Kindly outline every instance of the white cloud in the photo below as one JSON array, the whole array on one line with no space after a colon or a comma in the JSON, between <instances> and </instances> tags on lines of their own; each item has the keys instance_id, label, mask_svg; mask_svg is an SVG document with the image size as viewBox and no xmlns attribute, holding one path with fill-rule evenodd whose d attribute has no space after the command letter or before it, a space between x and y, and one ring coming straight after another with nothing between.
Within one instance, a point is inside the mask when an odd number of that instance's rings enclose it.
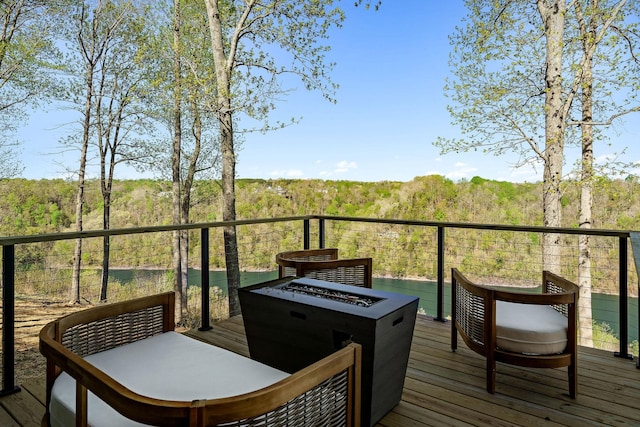
<instances>
[{"instance_id":1,"label":"white cloud","mask_svg":"<svg viewBox=\"0 0 640 427\"><path fill-rule=\"evenodd\" d=\"M454 180L465 178L469 178L469 175L472 174L475 169L471 169L467 170L458 170L450 172L445 174L445 178L449 179Z\"/></svg>"},{"instance_id":2,"label":"white cloud","mask_svg":"<svg viewBox=\"0 0 640 427\"><path fill-rule=\"evenodd\" d=\"M446 178L454 180L457 179L468 178L473 175L479 170L477 168L469 165L463 162L456 162L454 165L454 170L447 173L445 175Z\"/></svg>"},{"instance_id":3,"label":"white cloud","mask_svg":"<svg viewBox=\"0 0 640 427\"><path fill-rule=\"evenodd\" d=\"M342 174L358 168L357 162L351 161L344 161L344 160L335 164L335 168L330 171L324 170L319 172L320 177L328 177L332 176L336 174Z\"/></svg>"},{"instance_id":4,"label":"white cloud","mask_svg":"<svg viewBox=\"0 0 640 427\"><path fill-rule=\"evenodd\" d=\"M336 164L336 168L333 172L339 173L343 173L353 169L357 169L357 163L352 161L341 161Z\"/></svg>"}]
</instances>

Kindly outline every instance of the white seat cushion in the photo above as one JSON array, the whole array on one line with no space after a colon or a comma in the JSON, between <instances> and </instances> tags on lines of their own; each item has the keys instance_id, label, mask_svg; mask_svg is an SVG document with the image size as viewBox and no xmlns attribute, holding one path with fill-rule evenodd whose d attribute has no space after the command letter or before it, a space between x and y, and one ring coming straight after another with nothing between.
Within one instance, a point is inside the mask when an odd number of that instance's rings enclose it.
<instances>
[{"instance_id":1,"label":"white seat cushion","mask_svg":"<svg viewBox=\"0 0 640 427\"><path fill-rule=\"evenodd\" d=\"M502 350L525 354L540 355L547 355L560 353L564 351L567 345L567 328L568 322L566 317L551 307L543 305L525 304L496 301L496 324L497 346Z\"/></svg>"},{"instance_id":2,"label":"white seat cushion","mask_svg":"<svg viewBox=\"0 0 640 427\"><path fill-rule=\"evenodd\" d=\"M85 359L127 388L144 396L166 400L191 401L199 399L212 399L233 396L254 391L278 382L289 374L218 347L213 346L174 332L159 335L89 356ZM54 382L50 407L52 426L75 426L75 380L63 372ZM89 392L88 403L88 424L93 427L118 427L143 426L126 418Z\"/></svg>"}]
</instances>

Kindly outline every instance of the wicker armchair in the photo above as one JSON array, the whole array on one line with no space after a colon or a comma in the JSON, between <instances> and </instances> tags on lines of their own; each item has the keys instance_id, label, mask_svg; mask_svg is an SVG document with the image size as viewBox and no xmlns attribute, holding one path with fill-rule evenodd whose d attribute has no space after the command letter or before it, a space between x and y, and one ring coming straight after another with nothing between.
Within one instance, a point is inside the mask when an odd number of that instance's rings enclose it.
<instances>
[{"instance_id":1,"label":"wicker armchair","mask_svg":"<svg viewBox=\"0 0 640 427\"><path fill-rule=\"evenodd\" d=\"M486 357L486 387L488 392L495 393L496 371L496 361L525 367L546 368L568 367L569 393L573 399L577 393L577 342L576 311L579 289L574 283L547 271L543 271L542 294L509 292L474 284L454 268L452 272L452 324L451 347L454 352L457 348L457 332L470 349Z\"/></svg>"},{"instance_id":2,"label":"wicker armchair","mask_svg":"<svg viewBox=\"0 0 640 427\"><path fill-rule=\"evenodd\" d=\"M53 425L52 398L63 399L56 391L63 387L58 380L72 377L76 394L74 410L75 425L88 425L88 416L94 417L90 425L130 425L132 421L158 426L185 426L204 427L221 425L239 427L297 425L304 426L319 425L348 427L360 425L360 394L361 346L353 343L307 367L263 388L233 396L196 400L180 400L149 397L128 388L93 363L98 356L136 346L135 352L127 353L128 361L145 368L149 377L163 379L167 373L153 370L147 363L150 359L134 360L141 353L139 344L172 335L193 343L188 348L216 347L174 333L174 292L117 303L99 306L63 317L45 326L40 333L40 350L47 360L47 377L46 412L42 421L42 427ZM171 384L170 390L190 388L191 382ZM73 425L56 417L54 425ZM97 398L113 409L106 413ZM173 367L189 373L193 366ZM224 360L246 359L238 354ZM173 345L171 351L180 351L181 345ZM113 422L120 416L127 419Z\"/></svg>"},{"instance_id":3,"label":"wicker armchair","mask_svg":"<svg viewBox=\"0 0 640 427\"><path fill-rule=\"evenodd\" d=\"M338 259L338 249L332 248L283 252L276 255L276 262L279 267L279 277L294 276L305 277L367 288L372 288L372 258Z\"/></svg>"}]
</instances>

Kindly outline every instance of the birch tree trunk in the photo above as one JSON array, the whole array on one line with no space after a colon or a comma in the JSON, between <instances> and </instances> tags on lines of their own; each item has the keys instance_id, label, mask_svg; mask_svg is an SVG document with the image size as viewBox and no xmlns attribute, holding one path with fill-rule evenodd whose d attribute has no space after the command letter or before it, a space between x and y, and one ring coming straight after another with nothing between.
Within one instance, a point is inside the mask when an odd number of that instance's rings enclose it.
<instances>
[{"instance_id":1,"label":"birch tree trunk","mask_svg":"<svg viewBox=\"0 0 640 427\"><path fill-rule=\"evenodd\" d=\"M582 116L581 121L581 169L580 192L579 227L583 229L592 229L593 185L593 141L593 54L597 36L593 18L589 19L589 24L585 22L580 3L575 8L578 19L578 25L580 29L583 55L581 93ZM592 285L590 239L590 235L580 235L579 240L578 269L578 283L580 290L578 308L579 344L588 347L593 347L593 322L591 296Z\"/></svg>"},{"instance_id":2,"label":"birch tree trunk","mask_svg":"<svg viewBox=\"0 0 640 427\"><path fill-rule=\"evenodd\" d=\"M174 134L173 139L172 170L172 216L173 224L181 224L181 211L180 207L181 195L181 180L180 173L181 151L181 113L182 98L181 77L180 40L180 0L174 0L173 57L174 90L173 121ZM176 293L175 310L175 322L180 324L185 308L186 295L183 295L183 278L182 273L183 267L182 263L181 232L177 230L172 234L172 252L174 279L174 292Z\"/></svg>"},{"instance_id":3,"label":"birch tree trunk","mask_svg":"<svg viewBox=\"0 0 640 427\"><path fill-rule=\"evenodd\" d=\"M579 219L579 228L584 229L592 229L592 214L593 196L592 192L593 182L593 127L587 123L591 122L592 112L592 104L591 99L592 85L586 81L591 81L591 68L585 69L582 102L583 107L582 118L583 122L582 129L581 188ZM578 282L580 290L578 309L579 329L579 342L581 346L593 347L591 289L591 262L590 235L579 235Z\"/></svg>"},{"instance_id":4,"label":"birch tree trunk","mask_svg":"<svg viewBox=\"0 0 640 427\"><path fill-rule=\"evenodd\" d=\"M561 227L562 214L561 209L561 184L564 152L565 113L562 92L563 87L562 76L563 39L566 4L565 0L557 0L553 1L537 0L537 6L544 25L546 44L546 64L545 81L546 85L545 100L545 157L543 177L543 214L545 227ZM543 269L560 274L560 235L546 232L543 237Z\"/></svg>"},{"instance_id":5,"label":"birch tree trunk","mask_svg":"<svg viewBox=\"0 0 640 427\"><path fill-rule=\"evenodd\" d=\"M233 129L233 119L231 105L231 94L230 77L234 56L233 51L226 55L224 48L222 24L217 0L205 0L209 22L217 87L217 103L222 163L223 221L232 221L236 220L235 199L235 166L236 162ZM237 291L240 285L240 276L236 226L224 227L224 243L229 305L229 316L239 315L241 311Z\"/></svg>"}]
</instances>

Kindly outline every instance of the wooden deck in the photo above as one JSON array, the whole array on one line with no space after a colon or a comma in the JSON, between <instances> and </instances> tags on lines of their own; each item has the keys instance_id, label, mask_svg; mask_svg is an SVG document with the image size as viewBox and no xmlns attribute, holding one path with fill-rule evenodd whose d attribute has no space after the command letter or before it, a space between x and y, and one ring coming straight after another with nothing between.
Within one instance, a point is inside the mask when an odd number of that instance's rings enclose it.
<instances>
[{"instance_id":1,"label":"wooden deck","mask_svg":"<svg viewBox=\"0 0 640 427\"><path fill-rule=\"evenodd\" d=\"M632 361L615 358L610 352L581 348L579 355L579 386L577 400L569 399L567 392L566 369L527 369L498 364L496 395L485 392L484 359L467 349L461 341L458 352L452 353L449 346L450 323L436 322L429 318L421 317L417 320L402 401L377 425L394 427L441 426L623 426L640 425L640 372ZM44 380L22 385L22 392L0 398L0 426L39 426L44 409ZM244 355L249 355L241 317L237 317L214 325L213 330L204 332L192 331L187 334Z\"/></svg>"}]
</instances>

